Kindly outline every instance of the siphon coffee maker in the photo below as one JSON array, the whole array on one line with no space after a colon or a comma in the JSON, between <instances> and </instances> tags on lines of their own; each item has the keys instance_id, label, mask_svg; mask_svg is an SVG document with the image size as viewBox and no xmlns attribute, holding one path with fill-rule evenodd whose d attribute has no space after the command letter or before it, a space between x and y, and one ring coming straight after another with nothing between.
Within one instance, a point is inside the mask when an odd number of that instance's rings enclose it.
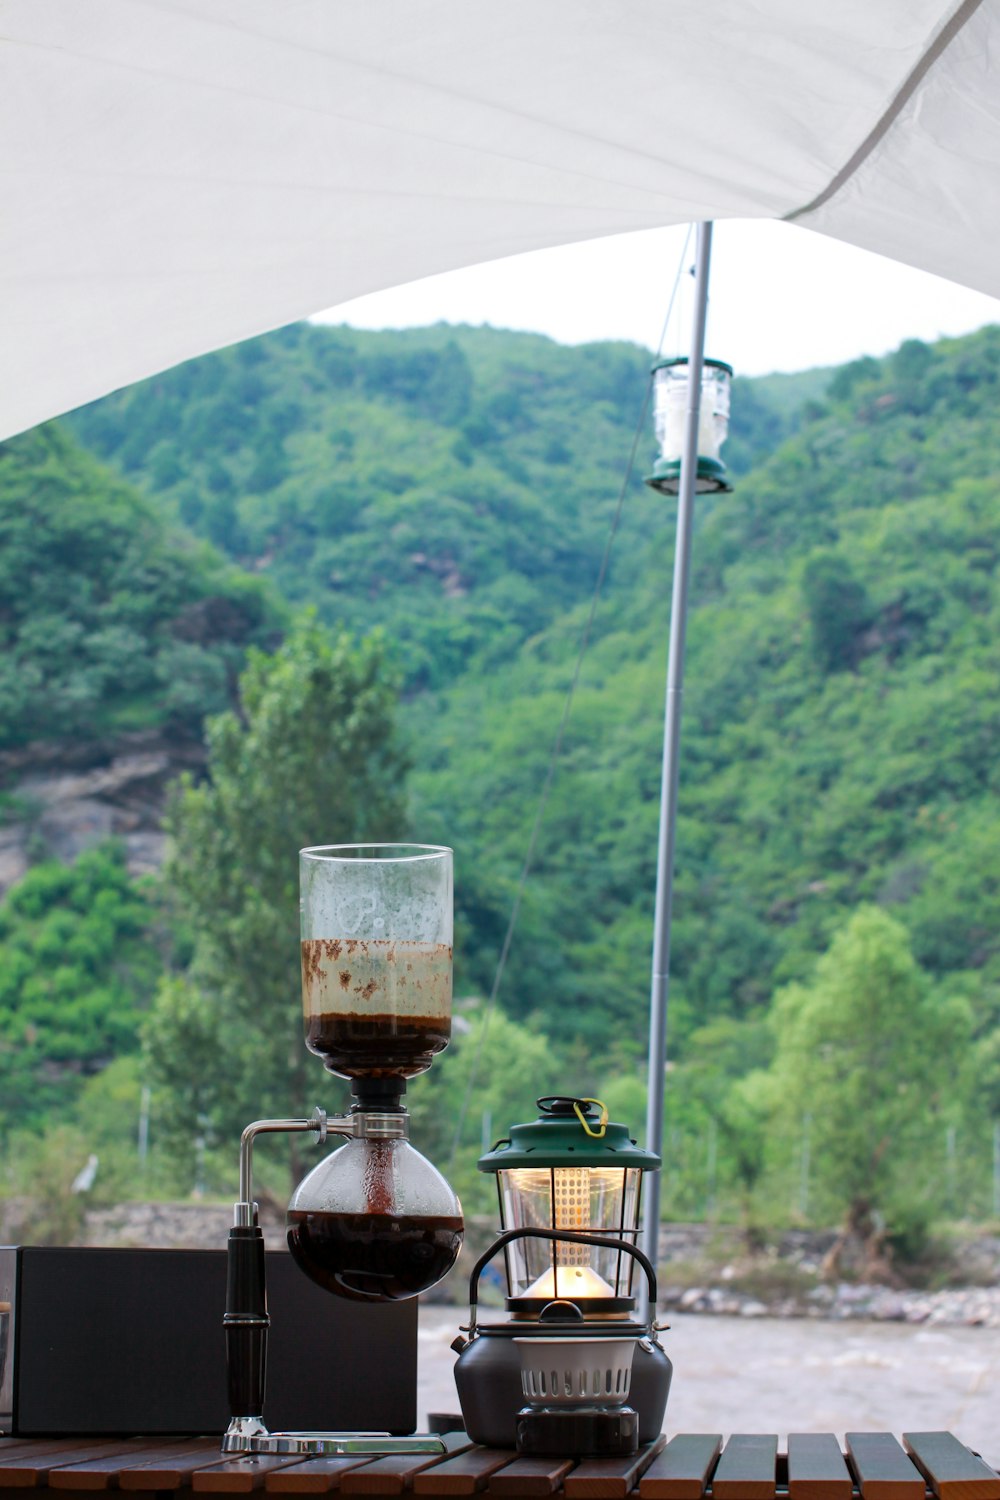
<instances>
[{"instance_id":1,"label":"siphon coffee maker","mask_svg":"<svg viewBox=\"0 0 1000 1500\"><path fill-rule=\"evenodd\" d=\"M229 1238L226 1338L231 1421L222 1443L226 1453L441 1452L440 1438L369 1433L270 1433L263 1422L267 1327L264 1243L252 1190L253 1141L262 1133L311 1131L320 1144L333 1133L346 1139L295 1188L287 1211L287 1240L293 1259L308 1277L334 1295L365 1303L413 1298L437 1283L455 1263L465 1229L459 1201L441 1173L408 1143L408 1113L402 1101L408 1079L426 1071L451 1037L453 899L451 850L434 846L385 844L313 847L300 852L301 961L306 1045L332 1073L349 1080L353 1099L348 1114L329 1116L318 1108L309 1119L257 1120L243 1130L240 1154L240 1193ZM336 1378L338 1351L331 1350L331 1379Z\"/></svg>"}]
</instances>

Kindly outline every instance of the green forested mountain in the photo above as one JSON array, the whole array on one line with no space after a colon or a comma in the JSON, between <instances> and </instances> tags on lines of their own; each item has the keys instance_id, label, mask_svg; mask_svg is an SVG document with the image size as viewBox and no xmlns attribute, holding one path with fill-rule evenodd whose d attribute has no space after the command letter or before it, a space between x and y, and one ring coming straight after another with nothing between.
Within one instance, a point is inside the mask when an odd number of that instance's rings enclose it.
<instances>
[{"instance_id":1,"label":"green forested mountain","mask_svg":"<svg viewBox=\"0 0 1000 1500\"><path fill-rule=\"evenodd\" d=\"M996 1025L1000 971L1000 826L996 804L1000 734L1000 608L996 572L1000 532L999 333L991 331L931 348L909 344L885 362L863 361L836 374L824 407L812 406L800 431L726 495L703 508L697 537L683 737L674 938L673 1037L681 1056L691 1030L721 1016L750 1019L763 1014L777 984L805 976L855 904L875 900L903 919L924 968L973 997L981 1035ZM667 616L670 515L653 523L648 502L638 502L622 540L631 587L613 592L599 615L512 960L506 999L516 1012L572 1008L574 1030L603 1045L616 1037L642 1048ZM469 919L490 941L472 949L491 953L507 906L496 871L511 881L522 854L581 620L578 615L529 644L503 682L460 683L420 722L425 761L415 788L421 807L471 855L470 883L481 897Z\"/></svg>"},{"instance_id":2,"label":"green forested mountain","mask_svg":"<svg viewBox=\"0 0 1000 1500\"><path fill-rule=\"evenodd\" d=\"M804 975L854 904L875 899L904 917L922 964L976 991L983 1024L992 1021L997 967L992 747L996 739L998 501L1000 333L992 330L932 347L910 342L885 361L865 359L835 372L737 382L728 456L738 477L735 493L702 502L696 539L683 748L674 957L674 1040L715 1017L759 1015L779 982ZM286 594L359 631L378 622L401 642L408 675L415 829L457 845L466 984L488 986L642 397L646 355L628 345L565 349L539 337L443 327L396 335L299 326L184 366L75 414L75 433L142 484L150 499L276 582ZM568 1005L586 1046L642 1051L674 508L633 479L511 958L504 999L515 1015L556 1016ZM652 443L643 435L637 468L648 464Z\"/></svg>"},{"instance_id":3,"label":"green forested mountain","mask_svg":"<svg viewBox=\"0 0 1000 1500\"><path fill-rule=\"evenodd\" d=\"M972 1061L960 1087L976 1118L963 1160L978 1160L1000 1100L1000 823L996 746L1000 741L1000 330L919 345L832 371L736 382L728 457L736 491L698 502L683 730L670 1026L676 1202L700 1212L716 1190L704 1181L705 1133L711 1129L713 1173L748 1192L768 1164L751 1148L768 1092L741 1091L748 1072L783 1078L804 1059L776 1046L775 1015L805 1038L839 1008L845 974L883 967L902 1007L947 1017ZM293 604L314 603L322 620L362 633L379 624L396 646L405 681L402 726L412 760L409 819L413 837L456 847L458 992L481 995L490 987L641 406L647 355L626 345L567 350L536 337L447 327L395 335L300 326L203 359L88 407L60 425L141 489L143 526L180 526L210 541ZM506 1017L547 1032L568 1087L608 1091L638 1079L645 1041L674 506L639 483L654 449L647 421L545 816L500 999ZM429 1076L456 1096L457 1047ZM960 1128L939 1098L927 1116L941 1137ZM197 558L197 545L163 529L171 547ZM55 467L83 462L65 445Z\"/></svg>"},{"instance_id":4,"label":"green forested mountain","mask_svg":"<svg viewBox=\"0 0 1000 1500\"><path fill-rule=\"evenodd\" d=\"M180 367L94 404L67 419L81 440L133 480L168 514L221 547L244 566L271 578L287 600L316 604L324 618L360 632L382 624L399 646L410 688L446 685L467 668L491 669L587 593L597 568L643 398L649 355L635 346L604 344L570 350L539 336L444 326L411 332L375 333L297 325ZM739 471L776 445L794 423L795 399L770 400L748 383L734 423L732 463ZM640 446L640 465L652 455L648 434Z\"/></svg>"},{"instance_id":5,"label":"green forested mountain","mask_svg":"<svg viewBox=\"0 0 1000 1500\"><path fill-rule=\"evenodd\" d=\"M157 510L52 424L0 445L0 749L39 739L97 738L129 730L167 727L177 734L199 735L204 714L222 709L229 700L232 676L248 643L272 638L281 617L280 605L261 584L225 562L216 550L167 525Z\"/></svg>"},{"instance_id":6,"label":"green forested mountain","mask_svg":"<svg viewBox=\"0 0 1000 1500\"><path fill-rule=\"evenodd\" d=\"M264 582L242 572L208 544L171 525L129 485L85 451L59 426L51 424L0 446L0 745L5 780L0 783L0 820L5 855L20 840L34 865L0 903L0 1137L18 1161L22 1147L11 1144L11 1130L36 1130L75 1103L86 1081L138 1052L140 1027L172 946L148 891L129 876L122 847L91 848L70 868L45 858L46 842L38 827L44 808L19 779L41 768L71 783L78 770L104 766L126 745L176 742L179 760L200 741L204 717L228 706L248 646L279 640L286 611ZM83 801L85 821L94 806Z\"/></svg>"}]
</instances>

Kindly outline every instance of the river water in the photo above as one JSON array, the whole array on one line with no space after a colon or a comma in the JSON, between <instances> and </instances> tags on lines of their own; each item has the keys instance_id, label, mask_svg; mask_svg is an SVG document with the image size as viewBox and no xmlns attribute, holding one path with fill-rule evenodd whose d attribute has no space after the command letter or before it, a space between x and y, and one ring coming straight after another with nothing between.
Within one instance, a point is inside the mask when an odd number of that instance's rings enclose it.
<instances>
[{"instance_id":1,"label":"river water","mask_svg":"<svg viewBox=\"0 0 1000 1500\"><path fill-rule=\"evenodd\" d=\"M675 1366L665 1425L668 1432L770 1432L827 1431L840 1435L853 1430L912 1431L949 1429L995 1466L1000 1465L1000 1330L946 1326L916 1327L902 1324L674 1315L662 1341ZM418 1421L425 1427L429 1413L459 1411L452 1372L455 1357L449 1346L468 1310L430 1305L421 1307L418 1364Z\"/></svg>"}]
</instances>

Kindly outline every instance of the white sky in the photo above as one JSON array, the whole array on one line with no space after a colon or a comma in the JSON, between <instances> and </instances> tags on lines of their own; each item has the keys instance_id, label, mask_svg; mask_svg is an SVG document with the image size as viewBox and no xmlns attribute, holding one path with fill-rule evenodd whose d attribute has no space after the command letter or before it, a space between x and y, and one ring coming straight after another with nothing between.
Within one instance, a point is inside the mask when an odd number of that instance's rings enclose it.
<instances>
[{"instance_id":1,"label":"white sky","mask_svg":"<svg viewBox=\"0 0 1000 1500\"><path fill-rule=\"evenodd\" d=\"M1000 319L1000 301L797 227L769 221L722 221L714 228L707 354L730 361L737 374L749 375L843 363L862 354L881 355L910 336L927 340L967 332ZM670 227L522 255L437 276L360 298L318 315L319 320L373 329L421 326L441 321L537 331L569 344L608 339L626 339L656 349L687 230ZM688 352L693 279L686 275L663 348L668 355ZM693 263L693 235L684 265Z\"/></svg>"}]
</instances>

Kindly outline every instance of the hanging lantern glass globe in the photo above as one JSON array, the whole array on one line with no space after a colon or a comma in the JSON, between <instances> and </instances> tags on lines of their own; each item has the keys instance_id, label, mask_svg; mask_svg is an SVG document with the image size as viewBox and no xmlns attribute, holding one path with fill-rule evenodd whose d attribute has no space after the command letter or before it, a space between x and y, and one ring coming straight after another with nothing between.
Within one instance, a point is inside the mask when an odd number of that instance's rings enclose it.
<instances>
[{"instance_id":1,"label":"hanging lantern glass globe","mask_svg":"<svg viewBox=\"0 0 1000 1500\"><path fill-rule=\"evenodd\" d=\"M662 493L675 494L679 492L681 463L687 417L688 358L662 360L653 367L654 395L654 424L659 450L659 457L645 482ZM719 452L728 432L732 367L722 361L705 359L703 366L697 450L696 492L706 493L732 490Z\"/></svg>"}]
</instances>

